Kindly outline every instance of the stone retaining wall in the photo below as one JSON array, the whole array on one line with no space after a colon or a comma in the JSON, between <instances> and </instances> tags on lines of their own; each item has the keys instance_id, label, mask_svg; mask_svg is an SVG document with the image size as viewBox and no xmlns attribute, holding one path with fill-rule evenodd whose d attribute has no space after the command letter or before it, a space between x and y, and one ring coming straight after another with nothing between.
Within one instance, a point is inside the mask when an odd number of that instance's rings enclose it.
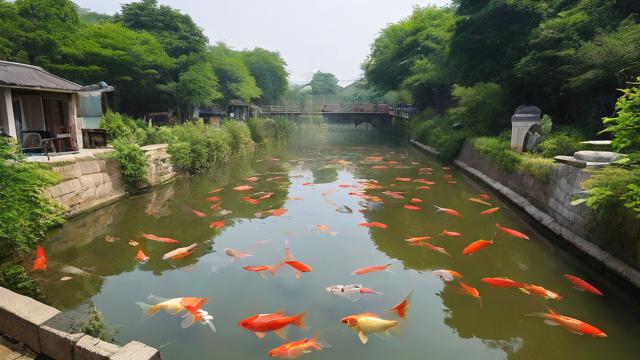
<instances>
[{"instance_id":1,"label":"stone retaining wall","mask_svg":"<svg viewBox=\"0 0 640 360\"><path fill-rule=\"evenodd\" d=\"M55 360L161 360L159 350L136 341L132 341L121 347L81 333L70 333L74 320L54 308L27 297L14 293L0 286L0 333L8 337L24 344L36 353L45 355Z\"/></svg>"},{"instance_id":2,"label":"stone retaining wall","mask_svg":"<svg viewBox=\"0 0 640 360\"><path fill-rule=\"evenodd\" d=\"M61 175L62 181L58 184L45 190L44 195L64 205L66 217L72 217L106 205L126 195L127 191L122 181L118 162L108 157L109 152L102 152L98 155L90 154L76 157L71 161L66 160L57 165L52 157L53 170ZM171 164L166 144L143 146L142 148L147 157L147 186L154 186L170 180L176 175Z\"/></svg>"}]
</instances>

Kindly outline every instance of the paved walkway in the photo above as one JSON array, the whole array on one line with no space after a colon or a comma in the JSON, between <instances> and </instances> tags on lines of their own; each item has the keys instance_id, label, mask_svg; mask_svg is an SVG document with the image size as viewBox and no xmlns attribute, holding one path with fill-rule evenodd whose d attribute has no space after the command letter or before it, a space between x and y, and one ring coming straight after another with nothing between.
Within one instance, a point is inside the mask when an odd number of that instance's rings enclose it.
<instances>
[{"instance_id":1,"label":"paved walkway","mask_svg":"<svg viewBox=\"0 0 640 360\"><path fill-rule=\"evenodd\" d=\"M14 344L10 342L6 339L0 335L0 359L5 360L26 360L35 359L36 354L27 349L21 344Z\"/></svg>"}]
</instances>

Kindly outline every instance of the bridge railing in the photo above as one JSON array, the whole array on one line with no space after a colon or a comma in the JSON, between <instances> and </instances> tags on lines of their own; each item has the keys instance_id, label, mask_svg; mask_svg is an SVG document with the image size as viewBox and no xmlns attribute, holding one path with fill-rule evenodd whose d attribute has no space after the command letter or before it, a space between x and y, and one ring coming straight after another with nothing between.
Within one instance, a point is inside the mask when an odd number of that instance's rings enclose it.
<instances>
[{"instance_id":1,"label":"bridge railing","mask_svg":"<svg viewBox=\"0 0 640 360\"><path fill-rule=\"evenodd\" d=\"M407 118L414 116L417 112L415 107L406 105L390 106L386 104L370 103L327 103L325 104L318 104L308 107L280 105L270 105L262 106L261 110L263 114L268 115L306 114L335 113L355 114L360 113L387 114L400 117Z\"/></svg>"}]
</instances>

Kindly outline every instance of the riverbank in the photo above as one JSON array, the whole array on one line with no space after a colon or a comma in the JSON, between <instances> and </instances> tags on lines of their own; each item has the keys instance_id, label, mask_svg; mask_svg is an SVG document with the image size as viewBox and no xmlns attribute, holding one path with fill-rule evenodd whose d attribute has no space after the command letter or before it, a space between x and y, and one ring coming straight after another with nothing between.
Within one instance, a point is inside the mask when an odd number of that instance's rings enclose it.
<instances>
[{"instance_id":1,"label":"riverbank","mask_svg":"<svg viewBox=\"0 0 640 360\"><path fill-rule=\"evenodd\" d=\"M469 175L487 185L504 196L543 226L564 240L567 244L594 263L597 267L622 279L640 290L640 273L637 269L637 264L633 266L622 260L625 254L612 254L594 243L594 239L590 238L587 229L590 217L590 211L584 204L572 205L571 202L575 195L581 192L580 184L591 176L585 169L565 164L555 164L551 179L547 184L529 174L517 171L511 175L501 170L485 155L474 149L471 144L466 142L454 163ZM432 155L437 155L438 151L415 140L409 140L414 146Z\"/></svg>"}]
</instances>

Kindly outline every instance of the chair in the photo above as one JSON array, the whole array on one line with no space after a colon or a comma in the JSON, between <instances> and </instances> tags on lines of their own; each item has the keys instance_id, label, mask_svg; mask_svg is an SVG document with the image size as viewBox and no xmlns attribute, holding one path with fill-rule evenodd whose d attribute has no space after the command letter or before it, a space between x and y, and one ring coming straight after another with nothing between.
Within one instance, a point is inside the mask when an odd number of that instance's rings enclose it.
<instances>
[{"instance_id":1,"label":"chair","mask_svg":"<svg viewBox=\"0 0 640 360\"><path fill-rule=\"evenodd\" d=\"M23 134L22 149L24 152L32 153L30 152L44 152L44 148L41 135L38 133L31 132Z\"/></svg>"}]
</instances>

